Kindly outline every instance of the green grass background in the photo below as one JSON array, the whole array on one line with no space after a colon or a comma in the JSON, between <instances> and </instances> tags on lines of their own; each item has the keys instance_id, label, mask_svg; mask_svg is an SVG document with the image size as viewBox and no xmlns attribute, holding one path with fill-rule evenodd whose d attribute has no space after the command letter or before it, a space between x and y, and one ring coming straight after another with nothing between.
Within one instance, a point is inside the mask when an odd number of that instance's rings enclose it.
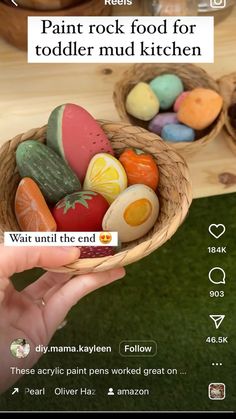
<instances>
[{"instance_id":1,"label":"green grass background","mask_svg":"<svg viewBox=\"0 0 236 419\"><path fill-rule=\"evenodd\" d=\"M187 371L187 375L167 376L152 376L148 378L140 376L95 376L90 378L86 376L54 377L24 377L19 383L20 388L27 387L47 387L47 394L44 398L25 396L21 393L12 398L10 390L0 397L0 410L177 410L236 410L236 337L235 326L236 310L235 306L236 276L236 194L195 200L185 222L172 239L161 248L148 257L128 267L126 278L86 297L69 313L67 326L55 334L51 344L56 345L112 345L113 354L49 354L40 359L37 367L47 368L58 366L63 367L112 368L110 367L176 368L183 371ZM159 349L155 358L124 358L119 355L118 349L119 343L124 340L155 340ZM84 387L97 389L97 395L92 397L57 397L53 395L54 386L71 388ZM119 396L107 397L108 387L119 388L150 388L150 396L143 397ZM225 401L209 401L208 396L208 384L212 382L224 382L227 387L227 395ZM215 266L221 266L227 272L227 285L213 286L208 280L208 271ZM212 223L224 223L227 229L225 235L216 240L208 234L208 226ZM17 283L23 287L39 275L39 271L31 271L17 276ZM204 342L207 336L229 336L229 343L222 345L210 345ZM226 318L217 332L213 324L209 318L209 314L225 314ZM208 246L227 246L227 255L215 254L208 255ZM224 298L211 299L208 292L212 289L223 289L226 293ZM211 362L223 362L223 367L212 367Z\"/></svg>"}]
</instances>

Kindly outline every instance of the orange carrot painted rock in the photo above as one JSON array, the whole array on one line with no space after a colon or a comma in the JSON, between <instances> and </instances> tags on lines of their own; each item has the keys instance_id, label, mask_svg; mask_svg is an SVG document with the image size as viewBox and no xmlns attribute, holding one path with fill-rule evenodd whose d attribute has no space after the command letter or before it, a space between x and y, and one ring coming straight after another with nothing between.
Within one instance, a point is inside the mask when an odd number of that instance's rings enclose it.
<instances>
[{"instance_id":1,"label":"orange carrot painted rock","mask_svg":"<svg viewBox=\"0 0 236 419\"><path fill-rule=\"evenodd\" d=\"M37 184L30 178L26 178L28 177L22 179L18 186L15 198L15 213L18 223L20 227L23 231L40 231L38 232L56 231L57 227L56 223Z\"/></svg>"},{"instance_id":2,"label":"orange carrot painted rock","mask_svg":"<svg viewBox=\"0 0 236 419\"><path fill-rule=\"evenodd\" d=\"M151 155L145 153L141 150L137 149L126 149L121 155L119 159L122 164L123 165L127 175L128 181L129 186L136 184L143 184L148 186L155 191L157 188L159 181L159 171L154 159Z\"/></svg>"}]
</instances>

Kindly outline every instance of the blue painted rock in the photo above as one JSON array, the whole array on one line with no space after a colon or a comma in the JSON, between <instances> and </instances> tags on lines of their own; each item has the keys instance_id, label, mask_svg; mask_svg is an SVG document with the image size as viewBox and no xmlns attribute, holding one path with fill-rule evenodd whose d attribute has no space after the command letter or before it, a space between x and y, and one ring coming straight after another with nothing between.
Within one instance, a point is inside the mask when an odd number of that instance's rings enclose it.
<instances>
[{"instance_id":1,"label":"blue painted rock","mask_svg":"<svg viewBox=\"0 0 236 419\"><path fill-rule=\"evenodd\" d=\"M158 99L148 84L143 82L140 82L130 91L126 99L126 109L129 114L138 119L145 121L150 121L159 111L159 101Z\"/></svg>"},{"instance_id":2,"label":"blue painted rock","mask_svg":"<svg viewBox=\"0 0 236 419\"><path fill-rule=\"evenodd\" d=\"M161 135L162 130L165 125L172 124L177 124L178 122L177 114L173 112L167 112L165 113L161 113L159 114L150 121L148 128L150 131L159 135Z\"/></svg>"},{"instance_id":3,"label":"blue painted rock","mask_svg":"<svg viewBox=\"0 0 236 419\"><path fill-rule=\"evenodd\" d=\"M38 141L29 140L21 143L16 150L16 160L18 169L21 177L28 177L34 180L38 185L46 200L50 203L56 203L63 197L68 194L72 193L81 189L81 185L79 180L77 177L64 161L55 151Z\"/></svg>"},{"instance_id":4,"label":"blue painted rock","mask_svg":"<svg viewBox=\"0 0 236 419\"><path fill-rule=\"evenodd\" d=\"M191 128L187 126L180 124L171 124L165 126L162 131L161 136L164 140L172 142L190 142L194 141L195 137L195 131Z\"/></svg>"},{"instance_id":5,"label":"blue painted rock","mask_svg":"<svg viewBox=\"0 0 236 419\"><path fill-rule=\"evenodd\" d=\"M150 86L156 95L160 103L160 107L162 110L166 110L170 108L174 103L178 96L184 91L184 87L181 79L177 76L173 74L165 74L155 78L150 82Z\"/></svg>"},{"instance_id":6,"label":"blue painted rock","mask_svg":"<svg viewBox=\"0 0 236 419\"><path fill-rule=\"evenodd\" d=\"M122 242L130 242L140 238L150 231L154 225L158 217L159 211L159 201L157 196L153 190L145 185L137 184L129 187L119 195L109 208L104 217L102 226L104 231L117 231L119 240Z\"/></svg>"},{"instance_id":7,"label":"blue painted rock","mask_svg":"<svg viewBox=\"0 0 236 419\"><path fill-rule=\"evenodd\" d=\"M86 110L79 106L74 104L65 104L56 108L51 114L49 118L47 130L47 145L56 151L68 164L77 175L82 183L84 179L88 165L92 157L96 154L102 152L108 153L112 155L114 154L109 140L104 132L98 123Z\"/></svg>"}]
</instances>

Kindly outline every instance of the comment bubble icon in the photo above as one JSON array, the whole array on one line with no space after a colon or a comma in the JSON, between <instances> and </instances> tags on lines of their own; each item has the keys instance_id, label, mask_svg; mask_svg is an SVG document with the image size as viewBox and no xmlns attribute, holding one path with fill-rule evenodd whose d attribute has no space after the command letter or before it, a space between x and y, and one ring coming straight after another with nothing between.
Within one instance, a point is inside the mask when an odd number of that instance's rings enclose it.
<instances>
[{"instance_id":1,"label":"comment bubble icon","mask_svg":"<svg viewBox=\"0 0 236 419\"><path fill-rule=\"evenodd\" d=\"M226 274L224 270L220 267L215 267L210 270L208 275L210 282L217 285L220 284L225 284L226 282Z\"/></svg>"}]
</instances>

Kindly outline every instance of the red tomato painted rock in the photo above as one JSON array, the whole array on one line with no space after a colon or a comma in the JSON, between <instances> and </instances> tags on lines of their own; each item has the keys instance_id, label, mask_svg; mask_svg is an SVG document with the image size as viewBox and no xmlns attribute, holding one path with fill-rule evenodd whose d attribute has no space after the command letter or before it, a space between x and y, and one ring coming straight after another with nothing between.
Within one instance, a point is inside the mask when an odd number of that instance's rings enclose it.
<instances>
[{"instance_id":1,"label":"red tomato painted rock","mask_svg":"<svg viewBox=\"0 0 236 419\"><path fill-rule=\"evenodd\" d=\"M114 155L110 141L98 123L86 110L79 106L74 104L64 104L54 109L49 118L47 130L47 145L55 150L66 161L82 182L83 181L90 161L94 155L102 152Z\"/></svg>"},{"instance_id":2,"label":"red tomato painted rock","mask_svg":"<svg viewBox=\"0 0 236 419\"><path fill-rule=\"evenodd\" d=\"M88 246L84 247L80 247L80 259L89 258L97 258L102 257L111 256L115 254L115 248L111 246Z\"/></svg>"},{"instance_id":3,"label":"red tomato painted rock","mask_svg":"<svg viewBox=\"0 0 236 419\"><path fill-rule=\"evenodd\" d=\"M109 206L109 204L103 196L93 191L81 191L68 195L57 203L52 212L56 222L58 231L102 231L102 220Z\"/></svg>"}]
</instances>

